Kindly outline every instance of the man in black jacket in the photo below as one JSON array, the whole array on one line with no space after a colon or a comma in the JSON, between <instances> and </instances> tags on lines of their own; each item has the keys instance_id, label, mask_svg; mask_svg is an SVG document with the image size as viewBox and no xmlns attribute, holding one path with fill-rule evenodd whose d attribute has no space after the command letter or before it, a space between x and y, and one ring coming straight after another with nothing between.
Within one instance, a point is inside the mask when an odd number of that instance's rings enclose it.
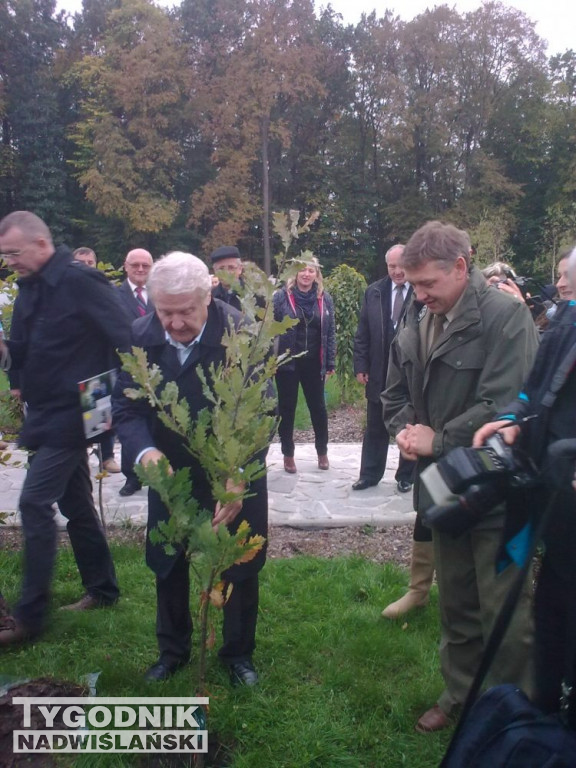
<instances>
[{"instance_id":1,"label":"man in black jacket","mask_svg":"<svg viewBox=\"0 0 576 768\"><path fill-rule=\"evenodd\" d=\"M211 296L211 279L206 265L192 254L172 253L156 262L150 275L149 286L157 311L135 322L132 327L133 345L145 349L150 364L158 365L165 381L174 381L178 386L180 397L186 399L193 419L204 408L214 408L206 394L198 370L211 382L211 368L224 361L226 352L223 338L231 323L237 325L242 317L238 311ZM243 519L249 523L252 533L267 536L267 487L265 475L251 484L251 494L244 502L236 501L222 507L215 504L209 479L199 462L190 455L179 436L165 426L145 400L131 400L122 393L132 380L124 372L117 383L113 398L114 424L125 451L133 463L154 463L165 455L173 469L189 467L195 498L203 509L214 509L213 524L225 523L234 531ZM145 675L149 682L165 680L190 659L192 623L190 612L189 563L182 548L169 555L161 544L153 544L147 536L145 560L156 576L157 602L156 632L160 655ZM251 562L233 566L222 577L235 585L224 607L223 645L219 652L220 659L228 667L232 682L253 685L259 680L252 663L258 610L258 573L265 562L265 548ZM168 519L169 513L157 493L149 489L148 526L149 531Z\"/></svg>"},{"instance_id":2,"label":"man in black jacket","mask_svg":"<svg viewBox=\"0 0 576 768\"><path fill-rule=\"evenodd\" d=\"M359 479L352 485L353 489L359 491L378 484L384 475L390 439L383 420L380 396L385 387L390 345L394 337L397 325L412 292L399 262L405 246L399 244L391 247L385 255L388 275L368 287L365 294L354 342L354 370L357 380L364 385L367 404L367 423L363 441ZM411 489L414 463L401 457L396 475L398 490L404 494Z\"/></svg>"},{"instance_id":3,"label":"man in black jacket","mask_svg":"<svg viewBox=\"0 0 576 768\"><path fill-rule=\"evenodd\" d=\"M136 248L128 252L124 264L126 278L117 289L122 304L131 322L154 312L154 305L148 294L146 285L153 263L153 258L149 251L141 248ZM141 484L122 448L121 455L121 470L126 478L126 482L119 491L119 495L124 497L131 496L141 489Z\"/></svg>"},{"instance_id":4,"label":"man in black jacket","mask_svg":"<svg viewBox=\"0 0 576 768\"><path fill-rule=\"evenodd\" d=\"M86 594L80 601L66 608L80 610L115 603L119 594L112 559L95 510L88 464L78 383L108 370L114 349L127 349L129 342L128 323L115 292L102 273L73 261L71 250L64 246L54 247L49 229L42 220L30 212L20 211L8 215L0 223L0 255L19 276L19 293L14 308L11 340L0 344L3 367L19 370L23 401L27 404L26 417L20 435L20 443L32 452L20 499L20 510L25 543L24 573L21 597L14 611L15 626L0 632L0 645L24 641L38 635L42 630L49 600L50 586L56 550L56 532L53 505L57 501L61 512L68 520L67 529Z\"/></svg>"}]
</instances>

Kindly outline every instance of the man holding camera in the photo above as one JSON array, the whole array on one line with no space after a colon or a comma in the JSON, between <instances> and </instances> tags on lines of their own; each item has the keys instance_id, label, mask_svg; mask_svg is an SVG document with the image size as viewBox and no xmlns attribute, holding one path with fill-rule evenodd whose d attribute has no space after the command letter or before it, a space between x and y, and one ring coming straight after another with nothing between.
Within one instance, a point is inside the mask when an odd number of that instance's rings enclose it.
<instances>
[{"instance_id":1,"label":"man holding camera","mask_svg":"<svg viewBox=\"0 0 576 768\"><path fill-rule=\"evenodd\" d=\"M563 304L555 316L551 330L545 334L533 367L519 396L502 410L496 421L484 425L475 435L473 445L479 448L494 432L500 432L506 444L517 445L528 453L540 471L540 486L530 491L529 503L521 506L526 518L519 520L521 526L531 514L541 515L548 504L553 505L544 534L545 549L537 584L535 602L535 635L536 703L545 713L557 712L561 709L562 683L566 682L573 687L576 683L576 571L574 564L576 549L576 495L574 485L574 446L576 439L576 303L572 300ZM576 247L564 260L568 290L576 292ZM576 707L573 702L568 709L568 723L576 728ZM514 533L512 518L509 522L510 535ZM568 441L560 449L559 440ZM549 446L556 453L548 453Z\"/></svg>"},{"instance_id":2,"label":"man holding camera","mask_svg":"<svg viewBox=\"0 0 576 768\"><path fill-rule=\"evenodd\" d=\"M539 339L527 307L490 288L480 273L469 264L470 244L469 235L453 226L434 221L422 226L407 243L401 262L415 295L392 345L386 390L383 394L384 418L404 457L417 460L414 500L416 512L423 513L432 503L419 479L423 469L458 446L470 446L476 429L488 421L517 393L534 359ZM496 574L496 559L504 524L504 510L498 506L459 538L433 531L441 624L440 662L446 687L436 705L422 715L415 730L425 733L446 728L464 701L495 618L515 575L511 568ZM493 682L513 682L530 689L526 659L530 657L531 643L530 596L525 593L492 670Z\"/></svg>"}]
</instances>

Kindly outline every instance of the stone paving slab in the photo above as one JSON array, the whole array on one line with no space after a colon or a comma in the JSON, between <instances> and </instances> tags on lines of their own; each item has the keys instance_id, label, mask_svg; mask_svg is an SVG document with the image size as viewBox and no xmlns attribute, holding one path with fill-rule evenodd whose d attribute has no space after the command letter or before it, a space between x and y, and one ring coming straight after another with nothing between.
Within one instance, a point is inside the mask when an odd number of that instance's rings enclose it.
<instances>
[{"instance_id":1,"label":"stone paving slab","mask_svg":"<svg viewBox=\"0 0 576 768\"><path fill-rule=\"evenodd\" d=\"M359 492L352 491L351 485L358 477L361 448L359 444L331 444L329 448L330 470L318 470L314 444L300 444L296 446L297 475L288 475L283 468L283 460L278 443L272 443L268 456L269 517L271 525L285 525L300 528L317 528L371 525L382 527L397 525L412 524L415 518L412 505L412 494L399 494L393 477L398 465L398 450L393 444L389 447L387 472L379 485ZM145 488L127 499L117 494L124 483L123 474L114 474L102 479L102 504L107 525L144 525L147 517L147 493ZM22 467L0 467L0 512L7 513L7 525L19 525L18 500L26 469ZM12 459L25 463L27 454L15 450ZM93 476L98 472L97 457L90 456L90 463ZM65 520L57 511L56 520L59 527L65 527ZM98 508L98 481L94 479L95 500Z\"/></svg>"}]
</instances>

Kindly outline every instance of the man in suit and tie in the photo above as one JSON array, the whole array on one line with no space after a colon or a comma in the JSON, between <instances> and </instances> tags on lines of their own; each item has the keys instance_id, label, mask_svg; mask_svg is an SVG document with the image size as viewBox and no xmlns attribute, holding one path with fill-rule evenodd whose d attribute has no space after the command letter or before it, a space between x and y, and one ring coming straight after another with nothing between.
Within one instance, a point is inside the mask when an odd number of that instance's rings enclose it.
<instances>
[{"instance_id":1,"label":"man in suit and tie","mask_svg":"<svg viewBox=\"0 0 576 768\"><path fill-rule=\"evenodd\" d=\"M150 313L154 312L154 304L149 298L146 285L153 263L152 255L146 250L139 247L128 252L124 264L126 278L118 288L119 295L131 322ZM126 459L125 452L122 448L121 459L121 469L126 478L124 486L120 489L119 494L124 497L130 496L140 490L142 486L130 463Z\"/></svg>"},{"instance_id":2,"label":"man in suit and tie","mask_svg":"<svg viewBox=\"0 0 576 768\"><path fill-rule=\"evenodd\" d=\"M412 292L399 263L405 246L398 244L391 247L385 255L388 275L368 287L365 294L354 342L354 369L357 380L364 385L367 404L367 424L363 440L359 479L351 486L356 492L378 485L385 472L389 443L389 435L384 423L380 396L385 387L390 345L394 337L397 325ZM403 494L411 489L414 463L401 457L396 476L398 490Z\"/></svg>"}]
</instances>

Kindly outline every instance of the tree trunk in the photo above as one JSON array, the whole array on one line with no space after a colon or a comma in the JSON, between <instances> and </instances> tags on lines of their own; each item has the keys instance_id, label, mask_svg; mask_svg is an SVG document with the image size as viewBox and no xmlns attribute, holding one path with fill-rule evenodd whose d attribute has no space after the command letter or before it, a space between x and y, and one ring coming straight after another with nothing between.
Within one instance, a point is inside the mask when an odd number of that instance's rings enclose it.
<instances>
[{"instance_id":1,"label":"tree trunk","mask_svg":"<svg viewBox=\"0 0 576 768\"><path fill-rule=\"evenodd\" d=\"M263 209L263 236L264 258L264 270L267 276L271 274L270 228L269 229L270 215L269 176L268 143L269 137L269 129L270 119L268 115L261 119L261 143L262 165L262 187Z\"/></svg>"}]
</instances>

